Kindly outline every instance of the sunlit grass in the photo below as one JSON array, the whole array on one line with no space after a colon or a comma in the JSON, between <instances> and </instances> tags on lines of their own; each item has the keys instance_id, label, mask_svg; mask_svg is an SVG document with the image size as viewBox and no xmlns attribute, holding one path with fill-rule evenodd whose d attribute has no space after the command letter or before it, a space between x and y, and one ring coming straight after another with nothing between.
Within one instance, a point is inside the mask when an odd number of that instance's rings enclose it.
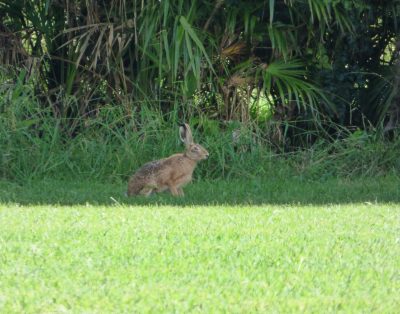
<instances>
[{"instance_id":1,"label":"sunlit grass","mask_svg":"<svg viewBox=\"0 0 400 314\"><path fill-rule=\"evenodd\" d=\"M400 262L399 229L400 209L399 194L393 194L390 203L378 201L390 197L382 191L392 184L377 180L375 185L371 182L354 182L354 195L361 192L355 204L346 200L352 193L349 182L345 187L349 194L340 196L342 182L331 182L326 185L313 185L320 197L300 198L311 191L312 185L297 185L282 181L277 189L284 195L281 203L267 192L260 205L250 205L250 199L261 193L262 188L256 189L257 183L243 182L239 185L221 181L214 191L211 183L196 183L187 188L187 198L176 200L165 194L148 199L128 199L117 196L125 186L48 181L25 185L21 187L3 182L0 186L0 263L0 312L9 313L89 313L232 312L246 313L253 312L367 312L394 313L400 305L398 293L400 286ZM217 204L208 205L200 189L206 193L210 204L214 196L225 194L216 198ZM232 202L234 195L242 192L243 202ZM10 198L22 195L20 204ZM329 193L336 198L335 204L330 202ZM368 201L375 192L376 201ZM13 196L6 200L7 191Z\"/></svg>"}]
</instances>

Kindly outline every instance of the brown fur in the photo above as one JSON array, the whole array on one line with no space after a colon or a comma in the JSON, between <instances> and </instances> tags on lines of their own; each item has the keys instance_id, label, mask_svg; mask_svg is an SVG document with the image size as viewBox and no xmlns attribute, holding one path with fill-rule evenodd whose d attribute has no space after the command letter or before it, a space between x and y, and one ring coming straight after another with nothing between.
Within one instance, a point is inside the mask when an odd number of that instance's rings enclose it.
<instances>
[{"instance_id":1,"label":"brown fur","mask_svg":"<svg viewBox=\"0 0 400 314\"><path fill-rule=\"evenodd\" d=\"M168 190L175 196L183 196L184 194L182 187L192 180L192 175L198 161L208 158L209 153L201 145L193 143L191 132L189 125L185 124L180 127L180 134L181 140L186 144L186 149L184 153L175 154L167 158L149 162L142 166L130 179L128 183L128 196L139 195L143 195L148 196L155 192L160 192Z\"/></svg>"}]
</instances>

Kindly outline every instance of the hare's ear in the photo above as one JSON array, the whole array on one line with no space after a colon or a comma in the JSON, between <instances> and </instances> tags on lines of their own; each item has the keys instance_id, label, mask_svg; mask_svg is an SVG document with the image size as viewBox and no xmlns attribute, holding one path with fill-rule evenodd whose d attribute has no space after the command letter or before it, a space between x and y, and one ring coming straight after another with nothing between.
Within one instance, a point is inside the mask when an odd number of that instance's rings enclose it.
<instances>
[{"instance_id":1,"label":"hare's ear","mask_svg":"<svg viewBox=\"0 0 400 314\"><path fill-rule=\"evenodd\" d=\"M192 144L193 144L193 140L191 130L189 125L185 123L186 124L181 124L179 131L180 131L179 133L181 141L184 142L184 143L187 148Z\"/></svg>"}]
</instances>

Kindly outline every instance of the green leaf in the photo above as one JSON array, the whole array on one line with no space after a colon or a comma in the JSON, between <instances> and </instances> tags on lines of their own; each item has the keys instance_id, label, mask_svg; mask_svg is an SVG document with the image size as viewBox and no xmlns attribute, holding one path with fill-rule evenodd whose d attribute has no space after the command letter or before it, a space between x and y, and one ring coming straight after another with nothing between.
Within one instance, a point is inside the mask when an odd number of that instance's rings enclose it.
<instances>
[{"instance_id":1,"label":"green leaf","mask_svg":"<svg viewBox=\"0 0 400 314\"><path fill-rule=\"evenodd\" d=\"M186 33L187 32L188 33L191 39L195 42L197 46L203 54L203 55L205 58L210 67L211 71L216 75L213 65L201 41L198 37L196 33L189 23L187 21L185 17L183 16L180 17L180 22Z\"/></svg>"}]
</instances>

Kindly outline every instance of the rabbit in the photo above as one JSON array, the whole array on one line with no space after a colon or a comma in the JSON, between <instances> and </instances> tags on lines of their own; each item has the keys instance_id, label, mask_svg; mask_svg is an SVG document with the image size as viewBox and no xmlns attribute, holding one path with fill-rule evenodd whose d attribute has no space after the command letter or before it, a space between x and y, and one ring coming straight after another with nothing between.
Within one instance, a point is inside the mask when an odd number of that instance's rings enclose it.
<instances>
[{"instance_id":1,"label":"rabbit","mask_svg":"<svg viewBox=\"0 0 400 314\"><path fill-rule=\"evenodd\" d=\"M198 162L208 158L209 154L207 150L199 144L193 143L192 133L189 125L185 123L180 126L179 130L180 140L184 143L186 148L184 152L173 155L167 158L149 162L145 164L135 172L129 180L128 185L127 196L142 195L149 196L153 193L162 192L168 189L173 196L185 196L182 187L191 181L193 172Z\"/></svg>"}]
</instances>

